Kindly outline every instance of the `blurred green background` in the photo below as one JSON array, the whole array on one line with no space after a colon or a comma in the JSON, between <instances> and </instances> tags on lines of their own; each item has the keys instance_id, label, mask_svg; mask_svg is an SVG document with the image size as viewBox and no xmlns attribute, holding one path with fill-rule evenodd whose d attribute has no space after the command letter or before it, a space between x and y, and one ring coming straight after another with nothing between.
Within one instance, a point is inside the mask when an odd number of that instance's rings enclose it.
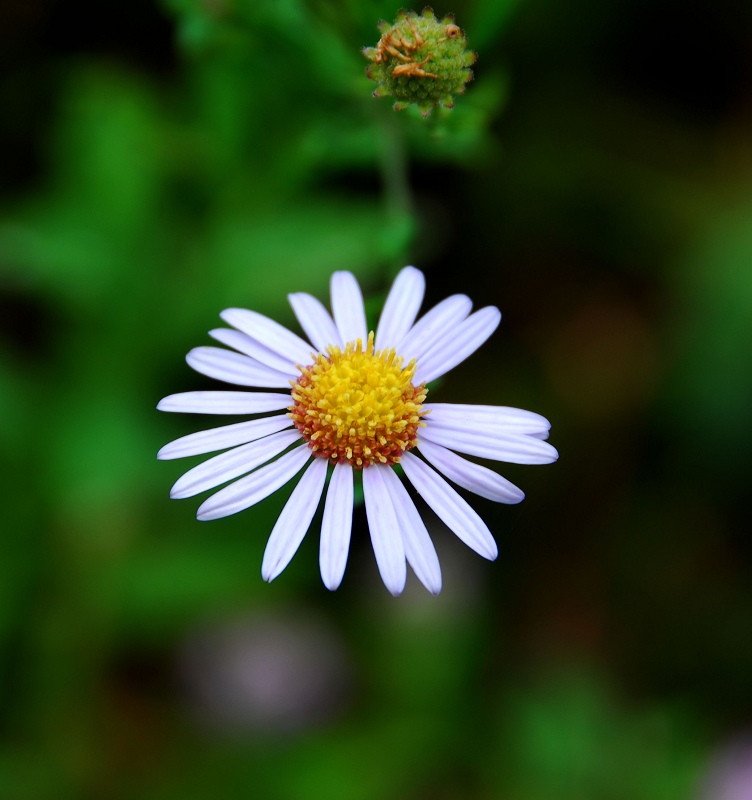
<instances>
[{"instance_id":1,"label":"blurred green background","mask_svg":"<svg viewBox=\"0 0 752 800\"><path fill-rule=\"evenodd\" d=\"M752 8L746 0L580 0L468 0L433 4L438 14L453 11L479 56L475 80L451 112L424 121L372 97L360 48L377 43L379 18L393 19L398 7L380 0L70 0L5 0L0 6L0 437L3 504L0 569L0 796L3 800L263 798L274 800L738 800L752 797L752 554L749 455L752 435ZM411 575L404 597L393 600L379 580L361 509L343 587L330 595L318 577L316 522L290 567L270 586L259 575L265 541L289 489L237 516L208 524L195 521L196 501L170 502L167 491L187 462L156 462L156 449L171 439L223 420L157 413L153 406L166 393L214 387L182 361L228 306L248 306L295 325L284 296L294 290L325 296L330 272L356 271L376 314L393 274L408 262L427 272L429 303L456 291L501 308L505 319L490 343L445 379L439 399L520 406L549 416L561 460L551 467L498 466L528 493L520 507L472 501L497 536L501 557L492 565L475 556L426 512L442 563L445 590L432 599Z\"/></svg>"}]
</instances>

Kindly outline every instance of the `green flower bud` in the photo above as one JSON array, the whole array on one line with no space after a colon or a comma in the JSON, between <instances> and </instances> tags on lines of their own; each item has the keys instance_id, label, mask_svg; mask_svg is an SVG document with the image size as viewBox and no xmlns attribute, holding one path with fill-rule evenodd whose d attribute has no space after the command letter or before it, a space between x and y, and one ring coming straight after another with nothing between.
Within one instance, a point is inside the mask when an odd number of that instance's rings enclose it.
<instances>
[{"instance_id":1,"label":"green flower bud","mask_svg":"<svg viewBox=\"0 0 752 800\"><path fill-rule=\"evenodd\" d=\"M474 77L470 67L478 56L468 49L464 34L449 15L439 21L431 8L425 8L420 16L413 12L400 11L393 26L381 21L378 26L382 35L376 47L363 48L363 54L372 62L366 70L367 76L378 84L373 93L376 98L389 95L396 97L395 110L400 110L412 103L416 104L424 117L428 116L434 106L441 105L450 109L454 104L453 95L465 93L466 83Z\"/></svg>"}]
</instances>

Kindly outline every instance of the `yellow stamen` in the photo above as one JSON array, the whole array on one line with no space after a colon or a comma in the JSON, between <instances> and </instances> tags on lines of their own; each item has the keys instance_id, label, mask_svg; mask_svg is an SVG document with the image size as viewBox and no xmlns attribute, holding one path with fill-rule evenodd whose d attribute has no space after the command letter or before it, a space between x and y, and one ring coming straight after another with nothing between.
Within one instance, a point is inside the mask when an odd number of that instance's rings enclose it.
<instances>
[{"instance_id":1,"label":"yellow stamen","mask_svg":"<svg viewBox=\"0 0 752 800\"><path fill-rule=\"evenodd\" d=\"M421 426L422 408L427 392L424 383L416 388L412 382L417 367L414 359L403 369L403 358L398 356L394 349L374 350L374 335L371 331L365 349L361 340L347 344L344 350L331 345L325 354L319 353L311 366L300 367L301 377L291 385L294 404L289 408L289 415L315 455L329 459L333 463L346 462L359 469L375 463L394 464L399 462L403 452L417 446L417 429Z\"/></svg>"}]
</instances>

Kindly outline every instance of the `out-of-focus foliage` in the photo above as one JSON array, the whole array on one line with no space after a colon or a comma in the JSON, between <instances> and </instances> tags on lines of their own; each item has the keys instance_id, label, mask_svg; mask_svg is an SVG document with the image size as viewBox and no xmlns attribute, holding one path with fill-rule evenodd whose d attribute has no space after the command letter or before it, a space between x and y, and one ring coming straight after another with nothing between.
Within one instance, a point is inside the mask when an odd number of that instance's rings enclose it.
<instances>
[{"instance_id":1,"label":"out-of-focus foliage","mask_svg":"<svg viewBox=\"0 0 752 800\"><path fill-rule=\"evenodd\" d=\"M0 569L0 797L11 800L248 797L290 799L683 800L694 797L713 752L752 724L752 561L747 454L752 444L752 233L748 42L752 19L747 3L583 2L472 0L434 7L438 16L452 11L479 56L476 77L450 113L426 120L372 97L361 49L398 7L380 0L169 0L97 5L41 1L0 6L0 455L3 502ZM561 461L546 470L498 465L529 497L513 509L472 499L500 542L499 562L482 563L427 514L441 556L445 591L436 599L414 585L396 602L381 587L361 515L343 587L331 596L319 582L315 525L289 568L270 587L259 576L263 547L290 488L236 517L199 525L193 501L169 502L168 489L187 464L153 459L162 443L219 421L154 411L163 394L212 386L181 361L228 306L250 306L294 327L285 294L305 290L324 298L332 270L353 269L368 291L369 314L376 316L391 276L407 262L427 271L430 302L459 291L503 309L503 328L483 350L444 379L440 399L526 407L550 416Z\"/></svg>"}]
</instances>

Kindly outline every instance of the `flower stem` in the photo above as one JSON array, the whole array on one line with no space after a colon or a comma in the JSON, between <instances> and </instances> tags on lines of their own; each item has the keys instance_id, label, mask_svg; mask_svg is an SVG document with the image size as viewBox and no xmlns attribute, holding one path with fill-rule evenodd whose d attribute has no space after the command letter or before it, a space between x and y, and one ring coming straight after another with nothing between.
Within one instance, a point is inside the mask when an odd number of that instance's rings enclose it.
<instances>
[{"instance_id":1,"label":"flower stem","mask_svg":"<svg viewBox=\"0 0 752 800\"><path fill-rule=\"evenodd\" d=\"M380 116L381 148L381 172L387 220L391 238L395 241L393 256L395 266L404 266L414 237L415 223L414 203L408 176L408 155L402 128L391 109L384 109Z\"/></svg>"}]
</instances>

